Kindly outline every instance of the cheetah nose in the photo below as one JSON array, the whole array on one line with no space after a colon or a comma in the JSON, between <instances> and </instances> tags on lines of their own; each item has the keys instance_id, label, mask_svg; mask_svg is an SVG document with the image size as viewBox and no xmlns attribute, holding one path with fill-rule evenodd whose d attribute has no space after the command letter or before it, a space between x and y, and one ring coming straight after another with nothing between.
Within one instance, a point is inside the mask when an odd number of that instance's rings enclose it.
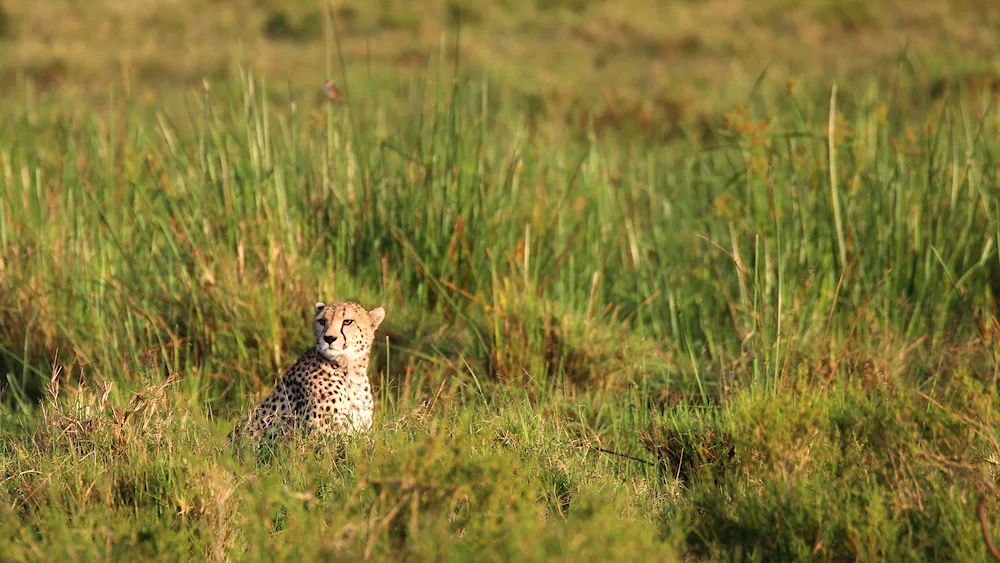
<instances>
[{"instance_id":1,"label":"cheetah nose","mask_svg":"<svg viewBox=\"0 0 1000 563\"><path fill-rule=\"evenodd\" d=\"M328 335L324 335L323 340L328 344L332 344L337 340L337 336Z\"/></svg>"}]
</instances>

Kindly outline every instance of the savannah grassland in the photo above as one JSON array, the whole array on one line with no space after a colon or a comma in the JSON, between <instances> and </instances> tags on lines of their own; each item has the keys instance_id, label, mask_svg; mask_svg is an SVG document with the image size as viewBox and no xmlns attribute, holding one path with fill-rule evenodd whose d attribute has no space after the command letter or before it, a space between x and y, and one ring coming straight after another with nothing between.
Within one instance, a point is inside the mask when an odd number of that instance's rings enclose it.
<instances>
[{"instance_id":1,"label":"savannah grassland","mask_svg":"<svg viewBox=\"0 0 1000 563\"><path fill-rule=\"evenodd\" d=\"M985 1L672 1L347 2L330 6L268 0L223 2L0 0L0 377L0 551L4 560L629 560L984 560L998 537L998 362L1000 358L1000 66L995 48L1000 14ZM303 442L241 453L226 446L226 434L309 344L312 303L350 298L388 310L373 353L377 417L372 435L314 446ZM329 76L345 91L340 102L324 101L319 86Z\"/></svg>"}]
</instances>

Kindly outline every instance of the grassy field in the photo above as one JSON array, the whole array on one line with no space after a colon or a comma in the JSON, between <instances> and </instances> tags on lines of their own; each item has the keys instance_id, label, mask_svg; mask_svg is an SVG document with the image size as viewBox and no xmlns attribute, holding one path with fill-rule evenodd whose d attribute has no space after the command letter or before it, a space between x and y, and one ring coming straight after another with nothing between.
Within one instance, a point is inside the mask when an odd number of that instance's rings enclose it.
<instances>
[{"instance_id":1,"label":"grassy field","mask_svg":"<svg viewBox=\"0 0 1000 563\"><path fill-rule=\"evenodd\" d=\"M831 55L798 82L750 74L743 90L698 96L698 120L658 120L655 100L620 107L610 95L574 120L545 110L557 94L523 91L475 48L499 18L469 22L470 64L456 57L452 36L410 73L366 64L357 44L371 15L359 8L341 50L309 14L288 13L283 38L318 32L316 77L260 78L252 63L200 84L190 75L167 78L162 89L97 63L102 54L68 67L105 85L80 97L22 71L0 127L0 548L5 560L267 559L512 560L983 560L997 537L1000 370L1000 102L989 74L931 89L932 77L903 56L886 73L849 75L838 91L821 75L851 58ZM377 390L375 427L369 436L317 446L299 442L257 454L229 449L225 435L309 344L312 303L344 299L386 307L370 370ZM855 32L874 36L896 4L846 2L847 12L869 14ZM984 3L952 2L953 13L991 25ZM346 90L341 103L316 98L325 72ZM590 84L592 73L569 65L558 85ZM567 0L556 9L598 21L610 7L578 10ZM23 22L33 3L3 0L12 21ZM909 22L924 22L941 4L923 1ZM35 46L10 24L20 54ZM936 44L926 37L914 43L932 54ZM705 8L678 2L676 13Z\"/></svg>"},{"instance_id":2,"label":"grassy field","mask_svg":"<svg viewBox=\"0 0 1000 563\"><path fill-rule=\"evenodd\" d=\"M719 113L721 106L742 103L764 70L776 85L792 77L814 92L828 89L830 78L865 86L872 77L880 77L885 87L895 87L895 76L902 67L915 91L938 96L958 85L984 91L1000 90L1000 55L995 47L1000 15L992 0L501 0L483 2L472 0L336 0L330 3L341 53L352 64L353 84L367 83L369 70L390 70L394 81L424 80L429 49L441 49L460 24L463 77L486 78L521 111L548 129L576 128L593 116L601 129L622 121L647 130L689 126ZM177 86L200 87L202 80L238 81L238 62L245 62L272 83L271 101L285 101L288 85L306 92L332 77L325 41L324 3L289 0L89 0L0 0L0 100L29 90L86 108L104 102L111 83L138 99L155 99L159 107ZM355 97L367 97L373 88L353 88Z\"/></svg>"}]
</instances>

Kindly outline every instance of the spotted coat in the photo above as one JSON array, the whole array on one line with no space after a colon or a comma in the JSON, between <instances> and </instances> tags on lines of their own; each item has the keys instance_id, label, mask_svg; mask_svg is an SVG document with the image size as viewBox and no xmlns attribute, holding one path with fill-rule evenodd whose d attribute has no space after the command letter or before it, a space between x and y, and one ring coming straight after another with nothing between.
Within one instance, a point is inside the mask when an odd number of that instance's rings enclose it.
<instances>
[{"instance_id":1,"label":"spotted coat","mask_svg":"<svg viewBox=\"0 0 1000 563\"><path fill-rule=\"evenodd\" d=\"M317 343L305 352L285 374L275 388L253 412L242 428L237 428L233 435L255 438L274 433L285 435L288 430L303 429L308 433L328 435L360 432L370 430L373 419L373 395L367 372L374 335L385 316L385 310L379 307L369 311L355 302L339 302L331 305L316 303L313 325Z\"/></svg>"}]
</instances>

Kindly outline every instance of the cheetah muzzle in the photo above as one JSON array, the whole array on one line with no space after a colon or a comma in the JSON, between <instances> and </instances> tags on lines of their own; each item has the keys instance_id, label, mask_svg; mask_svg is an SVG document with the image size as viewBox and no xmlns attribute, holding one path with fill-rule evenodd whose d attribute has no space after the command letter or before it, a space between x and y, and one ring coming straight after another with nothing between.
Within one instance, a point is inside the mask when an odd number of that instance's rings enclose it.
<instances>
[{"instance_id":1,"label":"cheetah muzzle","mask_svg":"<svg viewBox=\"0 0 1000 563\"><path fill-rule=\"evenodd\" d=\"M289 368L275 388L253 412L245 423L234 430L230 438L246 437L252 439L270 435L276 430L283 437L288 430L301 429L310 434L331 435L355 433L370 430L373 419L373 395L367 372L374 335L385 316L384 308L378 307L369 311L356 302L340 302L330 305L316 303L313 324L316 343Z\"/></svg>"}]
</instances>

